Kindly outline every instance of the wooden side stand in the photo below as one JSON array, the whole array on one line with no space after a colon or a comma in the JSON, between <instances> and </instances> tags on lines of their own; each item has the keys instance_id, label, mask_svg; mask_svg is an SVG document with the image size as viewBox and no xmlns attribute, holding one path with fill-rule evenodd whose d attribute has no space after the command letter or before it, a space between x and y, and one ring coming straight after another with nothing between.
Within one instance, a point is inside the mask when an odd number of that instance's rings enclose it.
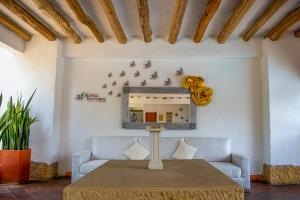
<instances>
[{"instance_id":1,"label":"wooden side stand","mask_svg":"<svg viewBox=\"0 0 300 200\"><path fill-rule=\"evenodd\" d=\"M152 170L163 170L163 165L162 161L160 157L160 135L161 131L163 131L166 129L161 125L154 125L156 126L152 126L146 127L146 131L149 131L150 135L150 142L151 158L148 165L148 168Z\"/></svg>"}]
</instances>

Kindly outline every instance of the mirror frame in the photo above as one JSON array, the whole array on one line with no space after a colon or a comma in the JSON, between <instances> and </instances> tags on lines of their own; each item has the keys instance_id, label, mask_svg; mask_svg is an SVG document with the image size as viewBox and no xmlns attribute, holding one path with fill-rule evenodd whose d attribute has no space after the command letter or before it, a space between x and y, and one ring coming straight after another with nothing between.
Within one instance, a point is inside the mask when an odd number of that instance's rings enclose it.
<instances>
[{"instance_id":1,"label":"mirror frame","mask_svg":"<svg viewBox=\"0 0 300 200\"><path fill-rule=\"evenodd\" d=\"M187 89L179 87L123 87L122 108L122 128L129 129L144 129L147 127L145 126L154 125L160 125L160 124L164 125L165 129L170 130L185 130L196 129L196 105L193 103L190 92ZM130 123L128 114L129 112L129 93L154 93L175 94L190 94L190 122L188 123L135 123L131 122Z\"/></svg>"}]
</instances>

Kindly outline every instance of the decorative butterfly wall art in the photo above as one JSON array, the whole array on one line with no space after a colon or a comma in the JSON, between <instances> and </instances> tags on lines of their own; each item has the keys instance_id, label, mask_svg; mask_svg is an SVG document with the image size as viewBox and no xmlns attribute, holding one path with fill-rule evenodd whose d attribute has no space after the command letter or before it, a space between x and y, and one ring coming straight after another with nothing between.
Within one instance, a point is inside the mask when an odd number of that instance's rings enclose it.
<instances>
[{"instance_id":1,"label":"decorative butterfly wall art","mask_svg":"<svg viewBox=\"0 0 300 200\"><path fill-rule=\"evenodd\" d=\"M143 80L140 85L142 86L146 86L146 80Z\"/></svg>"},{"instance_id":2,"label":"decorative butterfly wall art","mask_svg":"<svg viewBox=\"0 0 300 200\"><path fill-rule=\"evenodd\" d=\"M115 86L117 84L115 80L112 84L112 86Z\"/></svg>"},{"instance_id":3,"label":"decorative butterfly wall art","mask_svg":"<svg viewBox=\"0 0 300 200\"><path fill-rule=\"evenodd\" d=\"M108 75L108 77L112 77L112 73L110 72Z\"/></svg>"},{"instance_id":4,"label":"decorative butterfly wall art","mask_svg":"<svg viewBox=\"0 0 300 200\"><path fill-rule=\"evenodd\" d=\"M130 67L134 67L136 65L135 61L133 61L130 63Z\"/></svg>"},{"instance_id":5,"label":"decorative butterfly wall art","mask_svg":"<svg viewBox=\"0 0 300 200\"><path fill-rule=\"evenodd\" d=\"M151 74L150 79L157 79L158 77L158 75L156 71L155 72Z\"/></svg>"},{"instance_id":6,"label":"decorative butterfly wall art","mask_svg":"<svg viewBox=\"0 0 300 200\"><path fill-rule=\"evenodd\" d=\"M164 82L164 86L170 86L172 83L170 78L169 78Z\"/></svg>"},{"instance_id":7,"label":"decorative butterfly wall art","mask_svg":"<svg viewBox=\"0 0 300 200\"><path fill-rule=\"evenodd\" d=\"M140 72L138 71L137 70L134 74L134 77L139 77L140 76Z\"/></svg>"},{"instance_id":8,"label":"decorative butterfly wall art","mask_svg":"<svg viewBox=\"0 0 300 200\"><path fill-rule=\"evenodd\" d=\"M182 74L184 73L182 68L179 68L179 70L177 70L175 75L178 76L184 75Z\"/></svg>"},{"instance_id":9,"label":"decorative butterfly wall art","mask_svg":"<svg viewBox=\"0 0 300 200\"><path fill-rule=\"evenodd\" d=\"M107 84L105 84L103 85L102 86L103 89L107 88Z\"/></svg>"},{"instance_id":10,"label":"decorative butterfly wall art","mask_svg":"<svg viewBox=\"0 0 300 200\"><path fill-rule=\"evenodd\" d=\"M151 68L152 64L150 60L148 60L147 63L144 64L144 68L147 69L147 68Z\"/></svg>"},{"instance_id":11,"label":"decorative butterfly wall art","mask_svg":"<svg viewBox=\"0 0 300 200\"><path fill-rule=\"evenodd\" d=\"M129 85L129 81L126 81L123 86L126 87L130 86Z\"/></svg>"},{"instance_id":12,"label":"decorative butterfly wall art","mask_svg":"<svg viewBox=\"0 0 300 200\"><path fill-rule=\"evenodd\" d=\"M124 77L126 74L124 70L120 73L120 77Z\"/></svg>"}]
</instances>

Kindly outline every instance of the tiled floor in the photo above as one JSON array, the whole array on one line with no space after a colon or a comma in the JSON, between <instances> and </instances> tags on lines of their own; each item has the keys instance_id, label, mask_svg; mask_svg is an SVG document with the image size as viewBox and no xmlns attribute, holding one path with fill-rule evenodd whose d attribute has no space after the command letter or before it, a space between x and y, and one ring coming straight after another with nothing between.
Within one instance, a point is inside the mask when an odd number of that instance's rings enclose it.
<instances>
[{"instance_id":1,"label":"tiled floor","mask_svg":"<svg viewBox=\"0 0 300 200\"><path fill-rule=\"evenodd\" d=\"M70 179L66 178L60 178L55 180L45 181L33 182L26 184L21 185L5 186L0 186L0 200L55 200L62 199L62 194L63 188L70 184ZM300 185L278 186L271 186L266 184L260 183L252 183L252 187L251 192L246 194L245 197L246 200L300 200Z\"/></svg>"}]
</instances>

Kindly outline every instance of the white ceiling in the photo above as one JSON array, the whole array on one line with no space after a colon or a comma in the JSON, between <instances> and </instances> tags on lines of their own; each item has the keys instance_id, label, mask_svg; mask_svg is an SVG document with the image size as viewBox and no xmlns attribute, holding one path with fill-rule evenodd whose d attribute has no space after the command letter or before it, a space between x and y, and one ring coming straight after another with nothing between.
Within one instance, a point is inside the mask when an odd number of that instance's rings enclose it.
<instances>
[{"instance_id":1,"label":"white ceiling","mask_svg":"<svg viewBox=\"0 0 300 200\"><path fill-rule=\"evenodd\" d=\"M153 33L153 38L167 38L169 26L171 18L172 10L175 0L149 0L151 22L151 26ZM134 38L138 38L142 39L142 33L140 27L137 8L136 5L136 0L113 0L119 18L126 34L129 39ZM195 32L199 20L208 0L189 0L178 39L179 40L185 37L192 38ZM88 14L95 22L102 31L104 35L105 39L111 38L115 38L101 7L98 0L80 0L81 4ZM240 0L223 0L220 7L208 28L206 36L216 37L222 28L226 20L231 14L234 7L238 4ZM256 1L250 10L243 19L232 35L231 39L241 35L266 8L272 0L256 0ZM84 38L93 37L88 28L77 21L75 16L68 6L65 0L52 0L57 9L62 12L65 17L69 20L76 31ZM262 28L255 36L263 37L268 30L277 23L290 11L300 5L300 0L289 0ZM35 5L33 0L16 0L23 4L27 8L56 32L61 36L63 36L63 34L51 19L47 18ZM38 34L31 27L15 16L8 10L4 6L0 5L0 9L11 17L31 33ZM296 23L289 31L293 31L300 28L300 23Z\"/></svg>"}]
</instances>

